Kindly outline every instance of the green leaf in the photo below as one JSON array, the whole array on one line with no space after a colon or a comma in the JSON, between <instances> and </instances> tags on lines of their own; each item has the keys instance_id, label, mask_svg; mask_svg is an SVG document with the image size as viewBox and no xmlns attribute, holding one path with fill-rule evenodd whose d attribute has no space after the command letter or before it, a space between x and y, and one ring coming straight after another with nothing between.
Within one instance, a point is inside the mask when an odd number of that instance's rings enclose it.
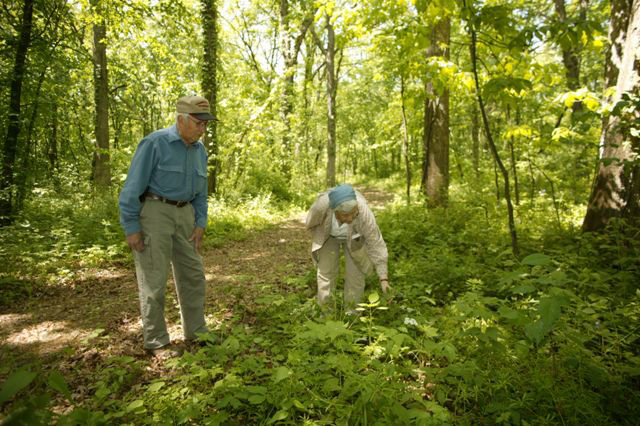
<instances>
[{"instance_id":1,"label":"green leaf","mask_svg":"<svg viewBox=\"0 0 640 426\"><path fill-rule=\"evenodd\" d=\"M545 335L544 330L544 326L541 320L536 321L525 325L525 334L529 340L537 345L541 342Z\"/></svg>"},{"instance_id":2,"label":"green leaf","mask_svg":"<svg viewBox=\"0 0 640 426\"><path fill-rule=\"evenodd\" d=\"M538 310L545 325L545 328L550 331L554 323L559 319L561 312L561 307L568 302L564 297L558 296L553 296L541 300L539 305Z\"/></svg>"},{"instance_id":3,"label":"green leaf","mask_svg":"<svg viewBox=\"0 0 640 426\"><path fill-rule=\"evenodd\" d=\"M148 388L148 392L150 392L154 393L161 389L165 384L165 382L161 381L151 384Z\"/></svg>"},{"instance_id":4,"label":"green leaf","mask_svg":"<svg viewBox=\"0 0 640 426\"><path fill-rule=\"evenodd\" d=\"M265 399L266 399L264 395L251 395L248 399L248 401L252 404L256 405L261 403L265 401Z\"/></svg>"},{"instance_id":5,"label":"green leaf","mask_svg":"<svg viewBox=\"0 0 640 426\"><path fill-rule=\"evenodd\" d=\"M221 346L226 350L231 353L235 353L239 351L240 347L240 343L238 339L233 336L229 336L222 344Z\"/></svg>"},{"instance_id":6,"label":"green leaf","mask_svg":"<svg viewBox=\"0 0 640 426\"><path fill-rule=\"evenodd\" d=\"M542 341L544 337L550 333L561 314L561 307L569 301L564 296L553 296L541 299L538 308L540 319L532 323L525 325L525 333L528 338L537 345Z\"/></svg>"},{"instance_id":7,"label":"green leaf","mask_svg":"<svg viewBox=\"0 0 640 426\"><path fill-rule=\"evenodd\" d=\"M21 390L27 386L33 381L37 374L21 370L15 372L10 376L7 379L3 384L0 390L0 404L1 404L10 399L15 395Z\"/></svg>"},{"instance_id":8,"label":"green leaf","mask_svg":"<svg viewBox=\"0 0 640 426\"><path fill-rule=\"evenodd\" d=\"M274 383L277 383L291 376L294 373L288 368L283 366L279 366L275 371L273 375L273 379Z\"/></svg>"},{"instance_id":9,"label":"green leaf","mask_svg":"<svg viewBox=\"0 0 640 426\"><path fill-rule=\"evenodd\" d=\"M340 385L338 378L332 377L325 381L322 388L324 392L328 393L341 390Z\"/></svg>"},{"instance_id":10,"label":"green leaf","mask_svg":"<svg viewBox=\"0 0 640 426\"><path fill-rule=\"evenodd\" d=\"M533 266L545 266L551 264L551 258L548 256L541 253L534 253L524 258L522 261L523 264Z\"/></svg>"},{"instance_id":11,"label":"green leaf","mask_svg":"<svg viewBox=\"0 0 640 426\"><path fill-rule=\"evenodd\" d=\"M377 292L372 292L368 297L369 303L373 304L378 302L380 298Z\"/></svg>"},{"instance_id":12,"label":"green leaf","mask_svg":"<svg viewBox=\"0 0 640 426\"><path fill-rule=\"evenodd\" d=\"M287 418L289 414L287 410L283 409L282 409L278 411L274 414L274 415L268 422L268 424L270 424L283 420Z\"/></svg>"},{"instance_id":13,"label":"green leaf","mask_svg":"<svg viewBox=\"0 0 640 426\"><path fill-rule=\"evenodd\" d=\"M510 320L515 320L519 318L519 316L518 311L515 310L505 306L503 306L498 309L498 313L504 318Z\"/></svg>"},{"instance_id":14,"label":"green leaf","mask_svg":"<svg viewBox=\"0 0 640 426\"><path fill-rule=\"evenodd\" d=\"M67 383L62 374L57 371L53 371L48 378L48 385L53 389L61 393L69 400L71 399L71 394Z\"/></svg>"},{"instance_id":15,"label":"green leaf","mask_svg":"<svg viewBox=\"0 0 640 426\"><path fill-rule=\"evenodd\" d=\"M126 409L126 412L131 412L140 408L144 406L144 401L142 400L135 400L128 405Z\"/></svg>"},{"instance_id":16,"label":"green leaf","mask_svg":"<svg viewBox=\"0 0 640 426\"><path fill-rule=\"evenodd\" d=\"M512 289L512 293L519 294L525 294L534 292L536 289L533 285L529 284L522 284Z\"/></svg>"}]
</instances>

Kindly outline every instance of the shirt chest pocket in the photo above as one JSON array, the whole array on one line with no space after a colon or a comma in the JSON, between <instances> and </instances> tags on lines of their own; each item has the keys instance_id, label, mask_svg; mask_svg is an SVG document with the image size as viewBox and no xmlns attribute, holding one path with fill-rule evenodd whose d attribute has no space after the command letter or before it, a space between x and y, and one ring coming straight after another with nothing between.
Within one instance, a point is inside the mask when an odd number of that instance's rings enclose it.
<instances>
[{"instance_id":1,"label":"shirt chest pocket","mask_svg":"<svg viewBox=\"0 0 640 426\"><path fill-rule=\"evenodd\" d=\"M179 188L184 185L185 175L184 167L179 165L159 164L157 168L156 179L159 186L163 189L170 190Z\"/></svg>"}]
</instances>

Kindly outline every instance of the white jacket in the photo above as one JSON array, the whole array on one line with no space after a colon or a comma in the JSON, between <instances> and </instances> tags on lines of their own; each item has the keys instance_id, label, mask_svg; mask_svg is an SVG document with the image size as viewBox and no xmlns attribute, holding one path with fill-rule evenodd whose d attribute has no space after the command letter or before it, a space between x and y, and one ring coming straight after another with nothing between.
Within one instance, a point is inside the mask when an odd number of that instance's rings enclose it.
<instances>
[{"instance_id":1,"label":"white jacket","mask_svg":"<svg viewBox=\"0 0 640 426\"><path fill-rule=\"evenodd\" d=\"M374 216L361 192L355 191L359 213L348 228L346 244L349 252L360 270L365 274L369 274L374 266L379 279L386 279L388 272L388 251ZM312 243L311 252L314 263L317 263L317 252L329 238L331 230L332 218L335 212L330 206L328 192L320 194L309 210L306 219L306 228L312 232Z\"/></svg>"}]
</instances>

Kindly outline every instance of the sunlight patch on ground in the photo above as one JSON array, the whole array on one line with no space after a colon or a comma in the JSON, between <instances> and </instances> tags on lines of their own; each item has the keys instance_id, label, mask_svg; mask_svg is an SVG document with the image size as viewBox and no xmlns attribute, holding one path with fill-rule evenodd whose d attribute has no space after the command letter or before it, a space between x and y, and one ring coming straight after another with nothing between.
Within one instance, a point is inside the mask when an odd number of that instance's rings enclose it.
<instances>
[{"instance_id":1,"label":"sunlight patch on ground","mask_svg":"<svg viewBox=\"0 0 640 426\"><path fill-rule=\"evenodd\" d=\"M17 323L22 322L29 320L33 316L30 314L4 314L0 316L0 329L7 328L13 328Z\"/></svg>"},{"instance_id":2,"label":"sunlight patch on ground","mask_svg":"<svg viewBox=\"0 0 640 426\"><path fill-rule=\"evenodd\" d=\"M26 345L39 345L51 343L43 352L52 352L68 345L87 335L85 330L71 329L66 321L45 321L40 323L29 326L7 337L6 342L17 346Z\"/></svg>"}]
</instances>

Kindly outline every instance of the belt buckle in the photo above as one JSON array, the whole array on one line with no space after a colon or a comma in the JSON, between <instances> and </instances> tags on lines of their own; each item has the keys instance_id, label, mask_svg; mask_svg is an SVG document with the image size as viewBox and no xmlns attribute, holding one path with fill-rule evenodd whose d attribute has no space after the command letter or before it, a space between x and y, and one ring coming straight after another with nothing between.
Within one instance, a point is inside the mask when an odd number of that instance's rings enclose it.
<instances>
[{"instance_id":1,"label":"belt buckle","mask_svg":"<svg viewBox=\"0 0 640 426\"><path fill-rule=\"evenodd\" d=\"M182 207L186 205L188 203L185 201L178 201L176 204L177 207Z\"/></svg>"}]
</instances>

